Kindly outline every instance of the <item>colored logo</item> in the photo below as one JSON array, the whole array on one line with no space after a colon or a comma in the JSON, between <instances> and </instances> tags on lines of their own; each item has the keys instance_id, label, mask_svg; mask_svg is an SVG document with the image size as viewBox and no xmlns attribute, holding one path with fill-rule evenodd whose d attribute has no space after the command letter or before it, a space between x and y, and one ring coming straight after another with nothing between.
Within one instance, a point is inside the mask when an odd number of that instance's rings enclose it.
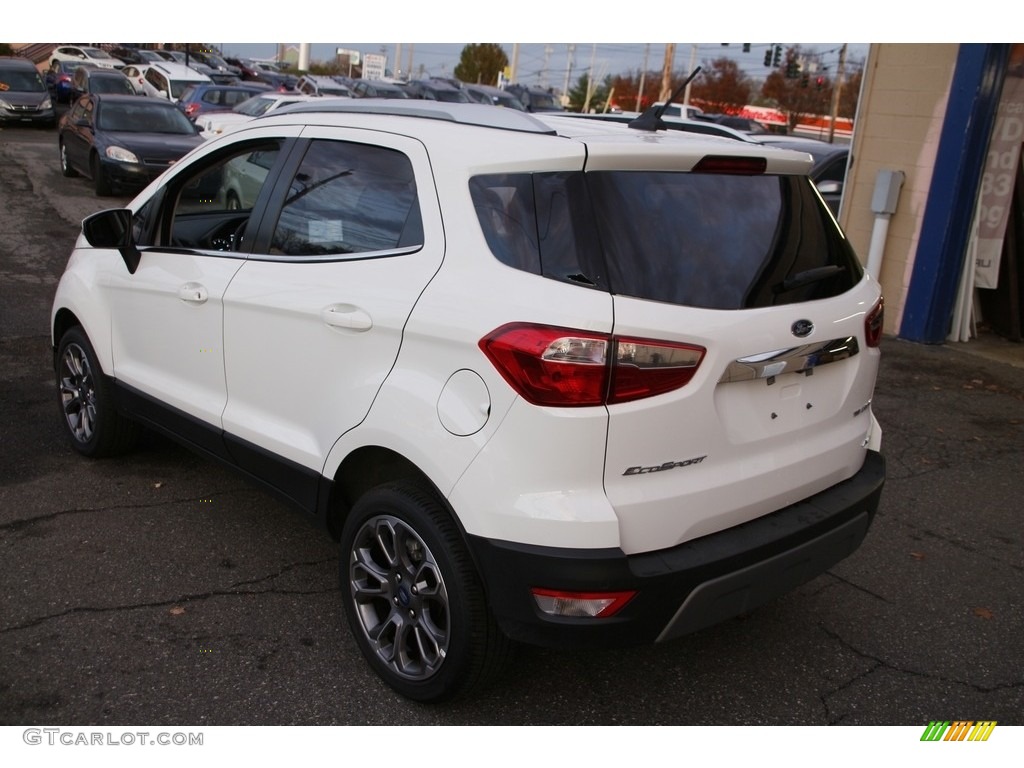
<instances>
[{"instance_id":1,"label":"colored logo","mask_svg":"<svg viewBox=\"0 0 1024 768\"><path fill-rule=\"evenodd\" d=\"M925 741L987 741L998 722L995 721L931 721L926 728L920 740Z\"/></svg>"}]
</instances>

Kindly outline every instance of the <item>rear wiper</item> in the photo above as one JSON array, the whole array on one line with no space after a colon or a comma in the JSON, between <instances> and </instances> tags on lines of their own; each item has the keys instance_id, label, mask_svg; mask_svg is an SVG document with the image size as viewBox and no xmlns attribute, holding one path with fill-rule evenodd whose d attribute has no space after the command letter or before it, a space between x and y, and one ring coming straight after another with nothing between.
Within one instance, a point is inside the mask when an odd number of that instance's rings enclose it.
<instances>
[{"instance_id":1,"label":"rear wiper","mask_svg":"<svg viewBox=\"0 0 1024 768\"><path fill-rule=\"evenodd\" d=\"M846 271L846 267L839 265L828 265L820 267L809 269L787 278L773 287L773 292L777 294L787 292L803 286L830 278Z\"/></svg>"},{"instance_id":2,"label":"rear wiper","mask_svg":"<svg viewBox=\"0 0 1024 768\"><path fill-rule=\"evenodd\" d=\"M698 66L671 95L662 105L652 105L641 115L628 123L628 127L633 129L647 131L667 130L668 126L661 119L665 111L675 100L690 82L695 78L702 68Z\"/></svg>"}]
</instances>

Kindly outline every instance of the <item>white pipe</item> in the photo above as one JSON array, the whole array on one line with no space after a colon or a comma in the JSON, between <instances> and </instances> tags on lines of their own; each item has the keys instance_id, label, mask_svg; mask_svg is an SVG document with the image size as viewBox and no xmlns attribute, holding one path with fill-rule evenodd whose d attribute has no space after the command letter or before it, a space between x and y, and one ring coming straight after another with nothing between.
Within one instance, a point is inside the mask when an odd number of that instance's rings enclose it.
<instances>
[{"instance_id":1,"label":"white pipe","mask_svg":"<svg viewBox=\"0 0 1024 768\"><path fill-rule=\"evenodd\" d=\"M880 273L882 258L884 251L891 214L877 213L874 220L866 270L875 280L880 282Z\"/></svg>"}]
</instances>

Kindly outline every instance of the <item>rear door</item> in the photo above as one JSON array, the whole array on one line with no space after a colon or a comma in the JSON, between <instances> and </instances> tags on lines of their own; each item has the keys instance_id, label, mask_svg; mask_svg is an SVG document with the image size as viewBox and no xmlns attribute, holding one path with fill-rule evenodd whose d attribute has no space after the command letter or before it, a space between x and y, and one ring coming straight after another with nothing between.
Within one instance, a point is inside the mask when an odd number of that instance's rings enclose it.
<instances>
[{"instance_id":1,"label":"rear door","mask_svg":"<svg viewBox=\"0 0 1024 768\"><path fill-rule=\"evenodd\" d=\"M611 404L604 486L620 520L622 546L628 553L661 549L732 526L791 504L851 476L863 463L878 356L865 342L865 320L878 301L878 287L865 276L851 250L806 177L760 173L728 162L692 172L601 170L600 160L587 172L614 295L615 333L621 351L643 340L688 344L705 350L690 382L677 390L627 403Z\"/></svg>"},{"instance_id":2,"label":"rear door","mask_svg":"<svg viewBox=\"0 0 1024 768\"><path fill-rule=\"evenodd\" d=\"M238 462L255 472L282 471L297 484L290 495L308 505L311 485L336 439L363 420L399 352L405 322L422 290L440 266L444 248L439 209L424 148L419 142L402 136L332 128L305 127L302 135L306 142L282 177L249 258L233 280L225 296L224 341L228 396L223 422Z\"/></svg>"}]
</instances>

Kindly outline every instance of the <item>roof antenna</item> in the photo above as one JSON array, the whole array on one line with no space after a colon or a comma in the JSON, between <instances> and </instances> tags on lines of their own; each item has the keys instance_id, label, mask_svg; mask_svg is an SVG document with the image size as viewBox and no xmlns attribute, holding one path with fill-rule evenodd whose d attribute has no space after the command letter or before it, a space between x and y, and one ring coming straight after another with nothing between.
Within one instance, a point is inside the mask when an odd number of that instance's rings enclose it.
<instances>
[{"instance_id":1,"label":"roof antenna","mask_svg":"<svg viewBox=\"0 0 1024 768\"><path fill-rule=\"evenodd\" d=\"M628 127L633 129L653 132L659 130L667 130L668 127L661 118L668 106L676 99L689 83L693 81L702 68L698 65L662 105L653 105L645 110L643 114L628 123Z\"/></svg>"}]
</instances>

